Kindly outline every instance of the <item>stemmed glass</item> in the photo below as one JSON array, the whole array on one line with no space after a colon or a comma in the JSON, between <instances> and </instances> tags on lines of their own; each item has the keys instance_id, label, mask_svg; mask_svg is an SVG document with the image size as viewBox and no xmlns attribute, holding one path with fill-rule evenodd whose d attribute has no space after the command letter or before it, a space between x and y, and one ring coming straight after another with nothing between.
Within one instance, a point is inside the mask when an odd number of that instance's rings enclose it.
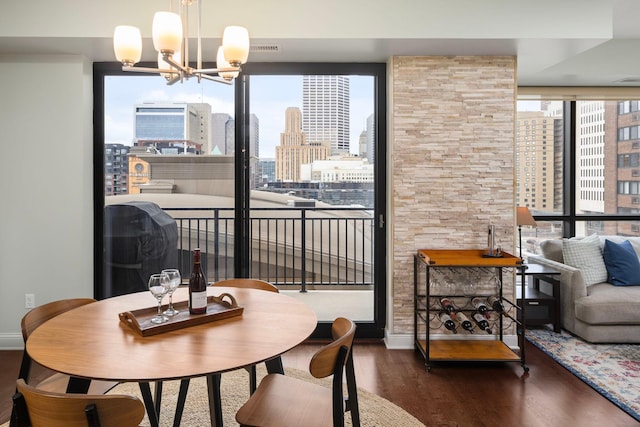
<instances>
[{"instance_id":1,"label":"stemmed glass","mask_svg":"<svg viewBox=\"0 0 640 427\"><path fill-rule=\"evenodd\" d=\"M157 299L158 303L157 315L151 319L151 322L157 324L163 323L168 321L168 318L162 314L161 307L161 302L164 297L169 291L169 286L170 282L169 277L166 273L160 273L156 274L153 274L150 276L148 284L149 290L156 299Z\"/></svg>"},{"instance_id":2,"label":"stemmed glass","mask_svg":"<svg viewBox=\"0 0 640 427\"><path fill-rule=\"evenodd\" d=\"M172 301L172 296L175 291L181 283L181 275L179 269L166 269L161 272L167 274L169 278L169 288L168 292L169 298L169 305L167 309L163 313L164 315L169 316L174 316L180 312L174 308Z\"/></svg>"}]
</instances>

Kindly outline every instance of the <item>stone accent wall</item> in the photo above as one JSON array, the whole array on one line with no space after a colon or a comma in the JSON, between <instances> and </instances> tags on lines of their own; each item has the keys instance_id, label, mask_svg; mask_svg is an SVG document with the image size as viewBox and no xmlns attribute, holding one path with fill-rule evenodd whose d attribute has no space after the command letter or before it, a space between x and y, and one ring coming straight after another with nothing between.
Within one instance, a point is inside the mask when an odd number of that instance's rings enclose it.
<instances>
[{"instance_id":1,"label":"stone accent wall","mask_svg":"<svg viewBox=\"0 0 640 427\"><path fill-rule=\"evenodd\" d=\"M387 320L390 334L413 333L413 255L421 248L469 249L486 247L488 225L494 224L497 245L513 255L515 236L515 201L514 136L516 105L516 57L456 56L450 57L392 57L389 67L389 84L390 124L389 135L391 206L391 265L392 319ZM506 293L514 292L512 286Z\"/></svg>"}]
</instances>

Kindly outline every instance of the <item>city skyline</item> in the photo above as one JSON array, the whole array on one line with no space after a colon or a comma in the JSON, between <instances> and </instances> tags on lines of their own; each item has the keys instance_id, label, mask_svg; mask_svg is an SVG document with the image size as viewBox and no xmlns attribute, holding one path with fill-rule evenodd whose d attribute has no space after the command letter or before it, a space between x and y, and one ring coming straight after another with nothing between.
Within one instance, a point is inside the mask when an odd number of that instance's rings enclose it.
<instances>
[{"instance_id":1,"label":"city skyline","mask_svg":"<svg viewBox=\"0 0 640 427\"><path fill-rule=\"evenodd\" d=\"M159 76L107 76L105 80L105 143L118 143L131 146L134 138L134 105L157 102L206 103L210 104L212 113L224 113L233 116L233 87L204 81L200 83L193 81L167 86ZM285 108L294 107L302 108L302 76L252 76L251 97L252 114L256 115L260 123L260 158L275 158L275 146L279 144L280 135L285 129ZM373 76L349 76L351 89L350 115L351 129L349 140L351 153L358 154L359 136L366 128L366 120L373 112L374 103L373 88Z\"/></svg>"}]
</instances>

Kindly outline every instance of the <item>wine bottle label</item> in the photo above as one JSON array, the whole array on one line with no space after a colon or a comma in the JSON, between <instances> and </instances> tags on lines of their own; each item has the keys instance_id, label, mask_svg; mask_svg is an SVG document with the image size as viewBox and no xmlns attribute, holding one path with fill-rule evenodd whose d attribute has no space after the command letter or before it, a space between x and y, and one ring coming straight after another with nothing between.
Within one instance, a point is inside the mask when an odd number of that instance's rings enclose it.
<instances>
[{"instance_id":1,"label":"wine bottle label","mask_svg":"<svg viewBox=\"0 0 640 427\"><path fill-rule=\"evenodd\" d=\"M206 290L201 292L192 292L190 298L191 305L191 309L199 309L203 308L207 306L207 294Z\"/></svg>"}]
</instances>

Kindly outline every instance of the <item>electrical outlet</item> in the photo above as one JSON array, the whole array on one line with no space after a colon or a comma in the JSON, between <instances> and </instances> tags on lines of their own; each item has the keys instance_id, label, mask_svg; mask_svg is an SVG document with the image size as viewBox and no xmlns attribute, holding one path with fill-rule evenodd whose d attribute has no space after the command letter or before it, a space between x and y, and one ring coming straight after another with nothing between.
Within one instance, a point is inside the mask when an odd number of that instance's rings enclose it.
<instances>
[{"instance_id":1,"label":"electrical outlet","mask_svg":"<svg viewBox=\"0 0 640 427\"><path fill-rule=\"evenodd\" d=\"M25 308L29 309L35 307L35 295L33 294L25 294Z\"/></svg>"}]
</instances>

